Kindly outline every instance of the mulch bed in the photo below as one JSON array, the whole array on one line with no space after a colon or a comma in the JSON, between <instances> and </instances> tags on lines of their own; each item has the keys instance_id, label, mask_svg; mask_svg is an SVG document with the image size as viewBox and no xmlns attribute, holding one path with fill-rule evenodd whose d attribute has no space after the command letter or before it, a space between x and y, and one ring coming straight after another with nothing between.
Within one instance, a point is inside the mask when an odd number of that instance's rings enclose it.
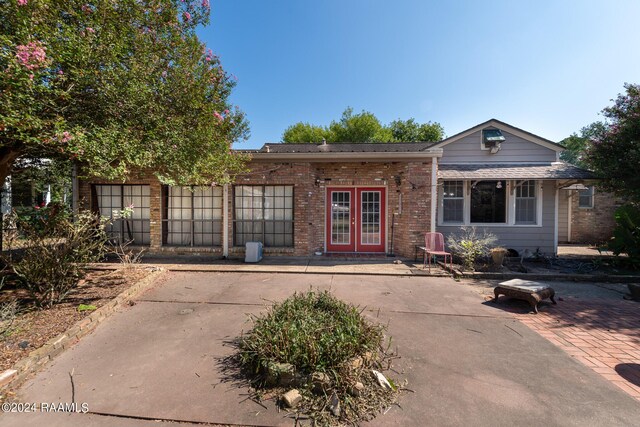
<instances>
[{"instance_id":1,"label":"mulch bed","mask_svg":"<svg viewBox=\"0 0 640 427\"><path fill-rule=\"evenodd\" d=\"M50 308L40 310L30 307L28 296L25 291L7 285L0 293L0 302L7 301L17 298L20 303L20 314L17 315L10 328L4 335L0 335L0 372L6 369L10 369L15 363L43 345L49 340L65 331L78 321L90 315L93 311L78 311L79 304L92 305L98 308L107 303L129 287L150 274L150 270L139 268L125 268L113 271L90 271L77 288L70 293L65 301Z\"/></svg>"}]
</instances>

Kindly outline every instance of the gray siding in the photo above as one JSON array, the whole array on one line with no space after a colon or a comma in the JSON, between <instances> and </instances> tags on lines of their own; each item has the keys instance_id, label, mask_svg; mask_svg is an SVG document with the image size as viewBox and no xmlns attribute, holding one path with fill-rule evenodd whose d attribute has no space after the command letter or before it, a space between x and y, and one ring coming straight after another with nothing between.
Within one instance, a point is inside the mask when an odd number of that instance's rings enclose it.
<instances>
[{"instance_id":1,"label":"gray siding","mask_svg":"<svg viewBox=\"0 0 640 427\"><path fill-rule=\"evenodd\" d=\"M502 132L506 140L502 143L500 152L492 154L487 150L481 150L481 131L478 131L459 140L443 146L443 156L439 163L443 164L464 163L513 163L536 162L551 162L556 161L556 151L542 146L519 137L502 130Z\"/></svg>"},{"instance_id":2,"label":"gray siding","mask_svg":"<svg viewBox=\"0 0 640 427\"><path fill-rule=\"evenodd\" d=\"M571 193L567 190L559 190L558 207L558 243L565 243L569 242L568 227L568 218L569 200L568 198Z\"/></svg>"},{"instance_id":3,"label":"gray siding","mask_svg":"<svg viewBox=\"0 0 640 427\"><path fill-rule=\"evenodd\" d=\"M536 227L503 226L497 227L478 227L479 229L484 228L495 235L498 239L497 245L514 249L521 253L524 249L528 249L534 252L537 248L546 255L551 255L555 253L554 242L555 189L555 181L548 181L543 184L543 194L542 227ZM459 226L437 226L437 230L446 236L459 231Z\"/></svg>"}]
</instances>

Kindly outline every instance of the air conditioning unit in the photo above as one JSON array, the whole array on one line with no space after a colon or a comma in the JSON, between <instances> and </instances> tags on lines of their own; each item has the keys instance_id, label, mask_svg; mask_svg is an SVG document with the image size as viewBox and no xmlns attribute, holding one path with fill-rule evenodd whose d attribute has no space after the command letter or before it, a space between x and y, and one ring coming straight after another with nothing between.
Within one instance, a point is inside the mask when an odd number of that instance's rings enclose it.
<instances>
[{"instance_id":1,"label":"air conditioning unit","mask_svg":"<svg viewBox=\"0 0 640 427\"><path fill-rule=\"evenodd\" d=\"M245 263L256 263L262 260L263 252L263 246L262 242L246 242L245 249Z\"/></svg>"}]
</instances>

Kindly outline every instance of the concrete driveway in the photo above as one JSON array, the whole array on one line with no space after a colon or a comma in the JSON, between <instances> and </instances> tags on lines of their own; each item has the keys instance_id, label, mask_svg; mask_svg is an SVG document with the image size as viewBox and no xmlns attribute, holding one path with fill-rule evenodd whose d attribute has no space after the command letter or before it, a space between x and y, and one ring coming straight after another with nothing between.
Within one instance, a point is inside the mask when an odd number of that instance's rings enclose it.
<instances>
[{"instance_id":1,"label":"concrete driveway","mask_svg":"<svg viewBox=\"0 0 640 427\"><path fill-rule=\"evenodd\" d=\"M330 289L339 297L367 308L367 317L386 324L401 357L395 364L398 380L407 379L412 393L403 394L398 406L373 420L370 425L502 426L522 425L595 426L636 425L640 415L640 404L525 326L500 307L485 303L477 291L447 278L243 273L204 273L174 272L130 307L115 315L24 385L20 392L20 402L71 402L72 391L69 373L73 372L75 402L87 402L90 414L12 413L0 415L0 426L113 426L157 426L156 420L170 420L186 426L201 423L245 425L294 425L268 401L265 408L245 399L247 390L222 380L218 361L233 350L223 343L249 328L247 313L259 313L268 301L279 300L310 287Z\"/></svg>"}]
</instances>

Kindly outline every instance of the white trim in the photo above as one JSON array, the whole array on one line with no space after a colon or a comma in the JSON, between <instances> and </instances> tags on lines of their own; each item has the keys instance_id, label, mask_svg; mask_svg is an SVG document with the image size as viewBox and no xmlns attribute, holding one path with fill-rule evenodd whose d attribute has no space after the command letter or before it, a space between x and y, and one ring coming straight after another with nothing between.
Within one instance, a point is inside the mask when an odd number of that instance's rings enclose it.
<instances>
[{"instance_id":1,"label":"white trim","mask_svg":"<svg viewBox=\"0 0 640 427\"><path fill-rule=\"evenodd\" d=\"M437 159L432 157L431 190L431 205L430 232L436 232L436 219L438 198L437 185Z\"/></svg>"},{"instance_id":2,"label":"white trim","mask_svg":"<svg viewBox=\"0 0 640 427\"><path fill-rule=\"evenodd\" d=\"M223 228L222 232L223 248L223 257L227 258L229 254L229 217L231 210L229 204L229 185L224 183L223 188Z\"/></svg>"},{"instance_id":3,"label":"white trim","mask_svg":"<svg viewBox=\"0 0 640 427\"><path fill-rule=\"evenodd\" d=\"M390 160L407 160L426 159L436 157L442 157L442 149L428 149L428 150L412 152L346 152L312 153L266 153L260 152L252 153L248 153L252 160L274 161L277 160L303 160L321 162L339 162L341 161L348 162L368 160L384 162Z\"/></svg>"},{"instance_id":4,"label":"white trim","mask_svg":"<svg viewBox=\"0 0 640 427\"><path fill-rule=\"evenodd\" d=\"M471 211L470 197L472 180L454 179L449 180L441 180L442 182L447 181L463 181L463 222L443 222L443 191L438 191L437 196L438 203L437 226L444 227L476 226L481 227L511 227L538 228L542 228L543 198L543 180L532 180L536 182L536 224L519 224L515 223L515 181L532 181L530 180L523 180L487 179L478 181L505 181L506 189L506 217L504 223L473 223L470 221Z\"/></svg>"},{"instance_id":5,"label":"white trim","mask_svg":"<svg viewBox=\"0 0 640 427\"><path fill-rule=\"evenodd\" d=\"M360 218L356 217L356 222L358 222L359 230L355 229L356 233L360 235L359 246L379 246L382 242L381 236L382 230L381 224L382 206L382 194L381 190L365 190L360 192L360 197L363 192L379 193L379 197L379 232L379 243L364 243L362 240L363 236L362 229L362 225L361 217L363 208L362 207L363 201L361 196L359 208ZM385 211L386 209L386 202L385 204Z\"/></svg>"},{"instance_id":6,"label":"white trim","mask_svg":"<svg viewBox=\"0 0 640 427\"><path fill-rule=\"evenodd\" d=\"M568 209L567 217L568 215L567 222L568 220L567 227L567 239L568 243L571 243L572 225L572 208L573 192L569 191L569 195L567 199L568 206L567 211Z\"/></svg>"},{"instance_id":7,"label":"white trim","mask_svg":"<svg viewBox=\"0 0 640 427\"><path fill-rule=\"evenodd\" d=\"M556 186L555 190L555 194L554 219L554 256L557 255L558 250L558 212L559 194L559 190Z\"/></svg>"},{"instance_id":8,"label":"white trim","mask_svg":"<svg viewBox=\"0 0 640 427\"><path fill-rule=\"evenodd\" d=\"M357 199L355 192L355 188L356 187L352 187L354 190L353 192L349 191L340 191L336 190L335 192L339 192L346 193L350 194L349 209L349 229L348 236L349 238L347 243L334 243L332 239L333 219L333 211L332 194L328 194L331 196L329 200L330 202L330 224L329 224L331 232L329 237L331 246L348 246L352 245L351 238L352 227L355 227L355 224L351 224L351 215L354 205L352 198ZM357 252L357 242L354 242L354 251ZM333 190L326 189L328 193L333 193ZM354 197L350 198L353 193Z\"/></svg>"}]
</instances>

